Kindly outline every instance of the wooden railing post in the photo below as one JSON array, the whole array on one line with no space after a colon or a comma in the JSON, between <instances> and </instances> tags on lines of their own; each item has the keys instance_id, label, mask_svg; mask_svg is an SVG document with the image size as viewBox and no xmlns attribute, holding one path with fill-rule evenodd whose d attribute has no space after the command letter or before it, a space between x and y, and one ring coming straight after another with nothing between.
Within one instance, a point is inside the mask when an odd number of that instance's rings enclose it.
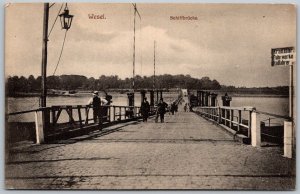
<instances>
[{"instance_id":1,"label":"wooden railing post","mask_svg":"<svg viewBox=\"0 0 300 194\"><path fill-rule=\"evenodd\" d=\"M56 123L56 113L55 115L56 111L55 107L52 106L51 108L52 118L52 126L54 127Z\"/></svg>"},{"instance_id":2,"label":"wooden railing post","mask_svg":"<svg viewBox=\"0 0 300 194\"><path fill-rule=\"evenodd\" d=\"M81 110L81 105L78 105L77 107L78 111L78 115L80 128L82 128L82 123Z\"/></svg>"},{"instance_id":3,"label":"wooden railing post","mask_svg":"<svg viewBox=\"0 0 300 194\"><path fill-rule=\"evenodd\" d=\"M241 128L240 125L242 123L242 119L241 110L238 110L238 126L237 131L240 131Z\"/></svg>"},{"instance_id":4,"label":"wooden railing post","mask_svg":"<svg viewBox=\"0 0 300 194\"><path fill-rule=\"evenodd\" d=\"M249 111L249 115L248 126L248 138L251 138L251 122L252 118L251 120L252 116L251 118L252 114L252 111Z\"/></svg>"},{"instance_id":5,"label":"wooden railing post","mask_svg":"<svg viewBox=\"0 0 300 194\"><path fill-rule=\"evenodd\" d=\"M88 124L89 120L89 108L87 105L85 108L86 117L85 124Z\"/></svg>"},{"instance_id":6,"label":"wooden railing post","mask_svg":"<svg viewBox=\"0 0 300 194\"><path fill-rule=\"evenodd\" d=\"M225 111L224 110L225 114L224 123L226 127L227 125L227 119L228 115L227 117L228 112L226 108Z\"/></svg>"},{"instance_id":7,"label":"wooden railing post","mask_svg":"<svg viewBox=\"0 0 300 194\"><path fill-rule=\"evenodd\" d=\"M116 108L117 107L113 106L113 110L114 114L113 117L113 121L117 120L116 119Z\"/></svg>"},{"instance_id":8,"label":"wooden railing post","mask_svg":"<svg viewBox=\"0 0 300 194\"><path fill-rule=\"evenodd\" d=\"M221 107L218 107L218 123L220 124L222 120L222 118Z\"/></svg>"},{"instance_id":9,"label":"wooden railing post","mask_svg":"<svg viewBox=\"0 0 300 194\"><path fill-rule=\"evenodd\" d=\"M35 119L36 135L36 144L40 144L44 143L44 130L45 126L43 124L42 111L45 111L43 110L41 111L36 111L35 114Z\"/></svg>"},{"instance_id":10,"label":"wooden railing post","mask_svg":"<svg viewBox=\"0 0 300 194\"><path fill-rule=\"evenodd\" d=\"M108 108L108 121L111 122L111 107L110 106L106 108Z\"/></svg>"},{"instance_id":11,"label":"wooden railing post","mask_svg":"<svg viewBox=\"0 0 300 194\"><path fill-rule=\"evenodd\" d=\"M119 119L121 122L122 117L121 119L121 107L119 107Z\"/></svg>"},{"instance_id":12,"label":"wooden railing post","mask_svg":"<svg viewBox=\"0 0 300 194\"><path fill-rule=\"evenodd\" d=\"M230 127L232 130L233 125L232 121L233 123L234 110L232 110L234 109L230 110Z\"/></svg>"},{"instance_id":13,"label":"wooden railing post","mask_svg":"<svg viewBox=\"0 0 300 194\"><path fill-rule=\"evenodd\" d=\"M69 114L68 113L69 117L69 123L72 123L73 121L73 110L72 106L68 106L67 105L66 110Z\"/></svg>"},{"instance_id":14,"label":"wooden railing post","mask_svg":"<svg viewBox=\"0 0 300 194\"><path fill-rule=\"evenodd\" d=\"M248 138L251 138L251 122L252 118L251 120L252 116L252 111L249 111L249 115L248 128Z\"/></svg>"},{"instance_id":15,"label":"wooden railing post","mask_svg":"<svg viewBox=\"0 0 300 194\"><path fill-rule=\"evenodd\" d=\"M259 147L261 144L261 132L260 128L257 124L257 113L254 111L252 111L251 116L251 142L252 146L257 147Z\"/></svg>"},{"instance_id":16,"label":"wooden railing post","mask_svg":"<svg viewBox=\"0 0 300 194\"><path fill-rule=\"evenodd\" d=\"M290 158L294 157L292 156L293 150L293 131L292 122L290 121L284 121L284 157Z\"/></svg>"}]
</instances>

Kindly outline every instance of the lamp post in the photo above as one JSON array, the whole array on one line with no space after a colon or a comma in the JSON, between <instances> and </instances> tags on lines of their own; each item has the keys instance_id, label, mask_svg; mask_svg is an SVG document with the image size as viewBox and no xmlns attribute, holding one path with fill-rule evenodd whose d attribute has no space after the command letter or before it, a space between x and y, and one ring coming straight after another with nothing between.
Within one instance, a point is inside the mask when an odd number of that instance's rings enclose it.
<instances>
[{"instance_id":1,"label":"lamp post","mask_svg":"<svg viewBox=\"0 0 300 194\"><path fill-rule=\"evenodd\" d=\"M44 9L43 28L43 37L42 56L42 66L41 70L42 78L42 86L41 103L41 107L46 107L46 98L47 94L46 81L47 60L47 51L48 33L48 29L49 11L49 3L44 3ZM44 117L43 120L44 122Z\"/></svg>"},{"instance_id":2,"label":"lamp post","mask_svg":"<svg viewBox=\"0 0 300 194\"><path fill-rule=\"evenodd\" d=\"M50 8L49 3L44 3L44 9L43 28L43 38L42 57L42 73L41 71L42 77L42 87L41 102L40 106L42 107L46 107L47 86L46 80L47 74L47 44L49 40L48 39L48 30L49 14L49 10ZM71 26L72 22L72 20L74 16L69 14L69 9L68 11L67 3L66 6L64 10L64 12L59 15L60 17L61 25L62 29L68 30Z\"/></svg>"},{"instance_id":3,"label":"lamp post","mask_svg":"<svg viewBox=\"0 0 300 194\"><path fill-rule=\"evenodd\" d=\"M42 77L41 86L42 90L41 95L41 100L40 107L42 107L42 108L46 107L47 86L47 50L48 36L49 38L48 32L49 14L49 10L51 6L49 6L49 3L44 3L44 7L43 28L43 35L42 56L42 62L41 73ZM61 21L62 29L68 30L71 26L73 15L69 15L69 11L67 5L67 3L65 9L63 13L59 15ZM49 112L43 109L42 114L42 123L45 128L46 126L47 121L48 123L49 117L48 116Z\"/></svg>"}]
</instances>

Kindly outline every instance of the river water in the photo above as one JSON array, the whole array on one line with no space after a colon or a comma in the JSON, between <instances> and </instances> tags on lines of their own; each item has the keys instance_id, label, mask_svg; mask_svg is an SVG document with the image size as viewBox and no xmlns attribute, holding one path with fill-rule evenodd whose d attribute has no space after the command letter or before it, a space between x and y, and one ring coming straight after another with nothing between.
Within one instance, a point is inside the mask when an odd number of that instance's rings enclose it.
<instances>
[{"instance_id":1,"label":"river water","mask_svg":"<svg viewBox=\"0 0 300 194\"><path fill-rule=\"evenodd\" d=\"M288 98L278 97L232 97L231 107L251 106L256 108L257 110L271 113L286 116L288 116L288 104L289 102ZM39 107L39 97L21 97L15 98L9 97L6 102L7 108L7 113L35 109ZM47 97L47 106L58 105L86 105L91 97L90 95L79 95L81 96L71 97L58 96L54 97ZM127 94L114 93L110 93L112 96L112 105L127 105ZM16 121L34 121L34 115L29 113L27 116L21 116L23 115L16 116L11 120ZM179 95L176 93L165 93L163 94L165 102L169 103ZM141 101L141 97L139 93L135 93L135 105L139 106ZM218 104L222 105L221 97L219 94L218 99ZM149 93L146 94L149 101Z\"/></svg>"}]
</instances>

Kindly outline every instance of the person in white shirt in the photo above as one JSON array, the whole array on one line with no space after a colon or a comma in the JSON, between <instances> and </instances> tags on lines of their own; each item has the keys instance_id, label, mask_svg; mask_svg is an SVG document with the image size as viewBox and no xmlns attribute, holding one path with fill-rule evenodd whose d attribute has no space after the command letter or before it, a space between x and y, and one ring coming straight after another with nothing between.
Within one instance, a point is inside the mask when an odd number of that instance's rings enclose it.
<instances>
[{"instance_id":1,"label":"person in white shirt","mask_svg":"<svg viewBox=\"0 0 300 194\"><path fill-rule=\"evenodd\" d=\"M98 121L99 125L101 125L103 121L103 115L107 120L107 107L100 107L108 104L108 101L106 99L102 98L101 99L98 95L99 92L98 91L94 91L93 93L93 97L89 99L88 104L89 105L93 105L93 115L94 123L97 123ZM101 126L100 129L101 131Z\"/></svg>"},{"instance_id":2,"label":"person in white shirt","mask_svg":"<svg viewBox=\"0 0 300 194\"><path fill-rule=\"evenodd\" d=\"M94 91L93 93L93 97L88 101L88 105L93 105L93 115L94 123L97 123L100 117L100 111L101 101L98 95L98 91Z\"/></svg>"},{"instance_id":3,"label":"person in white shirt","mask_svg":"<svg viewBox=\"0 0 300 194\"><path fill-rule=\"evenodd\" d=\"M98 92L96 91L94 92L93 93L93 97L89 99L88 103L89 105L93 104L93 101L96 94L100 100L101 105L107 105L108 103L108 101L107 100L103 98L98 96Z\"/></svg>"}]
</instances>

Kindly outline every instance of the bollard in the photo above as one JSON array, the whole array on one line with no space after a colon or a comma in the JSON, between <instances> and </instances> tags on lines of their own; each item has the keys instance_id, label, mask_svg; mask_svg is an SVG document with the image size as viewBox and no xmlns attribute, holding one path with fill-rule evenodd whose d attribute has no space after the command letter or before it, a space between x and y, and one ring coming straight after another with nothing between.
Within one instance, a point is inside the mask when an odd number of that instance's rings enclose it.
<instances>
[{"instance_id":1,"label":"bollard","mask_svg":"<svg viewBox=\"0 0 300 194\"><path fill-rule=\"evenodd\" d=\"M293 143L293 137L292 126L292 122L290 121L284 121L284 157L291 158L292 158L293 153L292 155L293 149L292 151Z\"/></svg>"},{"instance_id":2,"label":"bollard","mask_svg":"<svg viewBox=\"0 0 300 194\"><path fill-rule=\"evenodd\" d=\"M36 144L40 144L44 143L44 128L43 123L42 112L40 111L36 111L35 114L35 119L36 135Z\"/></svg>"},{"instance_id":3,"label":"bollard","mask_svg":"<svg viewBox=\"0 0 300 194\"><path fill-rule=\"evenodd\" d=\"M254 111L252 111L251 114L251 145L255 147L260 147L261 145L261 130L259 126L257 124L257 113Z\"/></svg>"}]
</instances>

